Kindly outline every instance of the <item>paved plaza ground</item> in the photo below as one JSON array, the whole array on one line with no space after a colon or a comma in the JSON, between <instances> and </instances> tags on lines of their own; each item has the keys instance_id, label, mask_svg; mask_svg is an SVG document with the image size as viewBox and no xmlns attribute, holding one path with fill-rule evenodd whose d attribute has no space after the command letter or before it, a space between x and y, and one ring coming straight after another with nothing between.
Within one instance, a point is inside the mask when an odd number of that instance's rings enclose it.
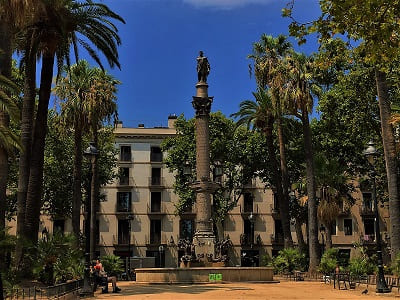
<instances>
[{"instance_id":1,"label":"paved plaza ground","mask_svg":"<svg viewBox=\"0 0 400 300\"><path fill-rule=\"evenodd\" d=\"M121 300L126 299L179 300L190 300L194 299L211 300L251 300L258 299L262 300L267 299L305 299L309 300L318 299L369 299L373 300L386 299L400 299L400 295L395 291L389 295L379 296L375 294L374 290L375 286L371 286L367 295L363 295L361 291L365 290L365 286L361 286L354 290L340 290L334 289L332 285L316 282L303 282L283 281L279 283L238 283L216 284L172 285L150 285L136 284L132 282L120 282L119 285L122 289L121 293L117 294L110 293L106 294L95 293L96 299L117 299Z\"/></svg>"}]
</instances>

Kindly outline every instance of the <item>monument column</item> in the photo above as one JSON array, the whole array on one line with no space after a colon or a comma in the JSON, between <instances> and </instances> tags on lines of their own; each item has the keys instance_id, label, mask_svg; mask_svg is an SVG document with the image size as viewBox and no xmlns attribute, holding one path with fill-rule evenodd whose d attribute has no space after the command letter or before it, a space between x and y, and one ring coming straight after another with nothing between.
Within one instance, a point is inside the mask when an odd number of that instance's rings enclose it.
<instances>
[{"instance_id":1,"label":"monument column","mask_svg":"<svg viewBox=\"0 0 400 300\"><path fill-rule=\"evenodd\" d=\"M192 186L196 193L197 214L196 217L196 230L194 236L194 241L196 253L206 266L208 263L207 257L214 257L214 253L215 237L213 233L211 214L211 194L215 191L216 185L210 178L210 159L209 126L209 116L213 97L208 97L208 89L207 78L210 68L207 58L203 56L203 52L200 50L200 55L197 59L198 82L196 85L196 94L193 98L192 104L195 110L196 116L195 126L196 128L196 172L197 174L196 181Z\"/></svg>"}]
</instances>

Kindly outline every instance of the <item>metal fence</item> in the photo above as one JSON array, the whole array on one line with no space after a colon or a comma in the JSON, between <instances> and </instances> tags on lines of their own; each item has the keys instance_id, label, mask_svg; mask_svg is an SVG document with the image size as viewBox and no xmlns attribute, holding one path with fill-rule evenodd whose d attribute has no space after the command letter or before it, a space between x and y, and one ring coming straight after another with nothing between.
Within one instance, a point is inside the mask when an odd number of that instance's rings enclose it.
<instances>
[{"instance_id":1,"label":"metal fence","mask_svg":"<svg viewBox=\"0 0 400 300\"><path fill-rule=\"evenodd\" d=\"M36 287L26 288L18 288L10 290L5 290L4 298L6 299L15 300L24 299L28 300L33 299L57 299L64 298L68 295L74 293L78 293L79 289L83 288L83 279L77 280L69 282L47 287L43 288Z\"/></svg>"}]
</instances>

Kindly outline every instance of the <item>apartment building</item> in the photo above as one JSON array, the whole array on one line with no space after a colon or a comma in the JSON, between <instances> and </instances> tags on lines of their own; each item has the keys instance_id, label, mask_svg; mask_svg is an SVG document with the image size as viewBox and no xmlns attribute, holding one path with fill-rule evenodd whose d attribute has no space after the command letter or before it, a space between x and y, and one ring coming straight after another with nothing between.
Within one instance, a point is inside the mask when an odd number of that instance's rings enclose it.
<instances>
[{"instance_id":1,"label":"apartment building","mask_svg":"<svg viewBox=\"0 0 400 300\"><path fill-rule=\"evenodd\" d=\"M105 198L100 204L98 219L97 255L116 254L123 258L131 256L144 257L155 257L155 266L177 267L184 251L179 249L178 244L179 239L191 239L195 231L196 205L179 215L175 213L175 204L179 198L173 191L174 177L163 164L164 154L159 146L163 140L176 134L174 124L177 116L169 116L168 127L160 127L150 128L140 125L136 128L125 128L121 121L115 128L115 142L119 152L118 163L120 178L113 183L102 188ZM245 187L245 191L238 204L230 213L223 225L225 237L229 237L234 247L229 251L230 260L229 264L235 266L259 266L263 255L275 256L283 247L283 237L279 206L271 189L265 189L265 185L258 180L254 180ZM375 245L374 210L371 191L365 186L355 192L356 204L351 207L343 206L332 230L333 246L339 248L344 260L355 254L354 242L361 243L373 250ZM56 231L71 232L70 220L53 220L43 215L39 233L46 228L50 233ZM387 243L389 238L387 232L389 218L387 207L379 205L381 218L380 223L383 238ZM320 244L325 244L324 232L320 231ZM296 244L295 228L292 224L292 235ZM303 231L306 238L305 227Z\"/></svg>"}]
</instances>

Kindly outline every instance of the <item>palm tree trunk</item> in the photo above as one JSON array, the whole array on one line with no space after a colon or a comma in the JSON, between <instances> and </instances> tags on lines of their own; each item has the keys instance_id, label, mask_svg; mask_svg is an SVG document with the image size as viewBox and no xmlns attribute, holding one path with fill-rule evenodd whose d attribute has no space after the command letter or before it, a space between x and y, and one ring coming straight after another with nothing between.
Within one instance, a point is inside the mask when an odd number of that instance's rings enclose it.
<instances>
[{"instance_id":1,"label":"palm tree trunk","mask_svg":"<svg viewBox=\"0 0 400 300\"><path fill-rule=\"evenodd\" d=\"M398 193L397 163L396 158L395 142L392 125L389 122L391 116L391 112L388 89L386 78L386 74L376 69L375 73L379 106L381 123L382 137L386 167L388 185L389 201L390 224L391 246L391 257L393 262L396 256L396 255L400 250L400 201Z\"/></svg>"},{"instance_id":2,"label":"palm tree trunk","mask_svg":"<svg viewBox=\"0 0 400 300\"><path fill-rule=\"evenodd\" d=\"M280 160L282 179L283 195L283 199L281 209L287 212L288 224L285 226L289 226L289 233L290 231L290 226L289 195L289 178L287 169L287 165L285 149L285 144L284 140L282 124L282 120L280 115L277 120L278 136L280 156ZM288 247L293 247L293 242L291 232L288 236Z\"/></svg>"},{"instance_id":3,"label":"palm tree trunk","mask_svg":"<svg viewBox=\"0 0 400 300\"><path fill-rule=\"evenodd\" d=\"M26 52L25 76L24 83L24 93L21 122L21 143L24 150L20 153L17 201L17 235L21 235L23 232L25 217L26 203L26 199L28 186L30 166L30 160L32 143L33 123L35 106L36 88L36 52L28 46Z\"/></svg>"},{"instance_id":4,"label":"palm tree trunk","mask_svg":"<svg viewBox=\"0 0 400 300\"><path fill-rule=\"evenodd\" d=\"M329 224L325 224L326 241L326 250L331 249L332 247L332 225L330 222Z\"/></svg>"},{"instance_id":5,"label":"palm tree trunk","mask_svg":"<svg viewBox=\"0 0 400 300\"><path fill-rule=\"evenodd\" d=\"M25 218L25 237L34 244L36 244L38 237L39 222L41 205L42 203L41 199L43 184L43 172L44 154L45 140L47 129L48 106L50 97L54 63L54 52L47 52L43 54L42 61L41 79L39 95L39 103L37 111L32 147L32 154L31 158L29 182L27 196Z\"/></svg>"},{"instance_id":6,"label":"palm tree trunk","mask_svg":"<svg viewBox=\"0 0 400 300\"><path fill-rule=\"evenodd\" d=\"M276 158L275 149L273 141L273 118L268 118L270 119L269 123L265 129L264 134L265 132L268 153L270 162L271 170L273 174L273 184L275 185L277 198L280 205L280 213L282 225L284 240L284 247L288 248L293 246L292 241L290 228L289 211L283 207L284 203L284 199L282 185L282 179L281 175Z\"/></svg>"},{"instance_id":7,"label":"palm tree trunk","mask_svg":"<svg viewBox=\"0 0 400 300\"><path fill-rule=\"evenodd\" d=\"M316 190L313 159L313 151L311 129L309 123L308 113L306 109L302 109L302 124L303 130L305 151L306 169L306 181L307 185L308 205L308 232L309 262L309 273L315 273L319 264L319 246L318 235L317 212L317 207L315 191Z\"/></svg>"},{"instance_id":8,"label":"palm tree trunk","mask_svg":"<svg viewBox=\"0 0 400 300\"><path fill-rule=\"evenodd\" d=\"M82 186L82 131L77 121L75 121L74 132L74 160L73 189L72 212L72 222L73 232L76 237L78 237L80 232L80 211L82 199L81 184Z\"/></svg>"},{"instance_id":9,"label":"palm tree trunk","mask_svg":"<svg viewBox=\"0 0 400 300\"><path fill-rule=\"evenodd\" d=\"M11 76L11 59L12 55L11 40L12 36L11 32L11 28L7 21L2 18L0 20L0 74L8 78L12 77ZM6 150L0 146L0 232L5 228L5 216L6 198L6 194L8 175L9 168L8 165L8 154ZM9 127L9 118L8 114L4 111L0 110L0 126Z\"/></svg>"},{"instance_id":10,"label":"palm tree trunk","mask_svg":"<svg viewBox=\"0 0 400 300\"><path fill-rule=\"evenodd\" d=\"M298 245L302 253L303 253L307 250L306 247L306 242L305 244L302 228L302 224L300 221L296 220L295 225L296 234L297 238Z\"/></svg>"}]
</instances>

